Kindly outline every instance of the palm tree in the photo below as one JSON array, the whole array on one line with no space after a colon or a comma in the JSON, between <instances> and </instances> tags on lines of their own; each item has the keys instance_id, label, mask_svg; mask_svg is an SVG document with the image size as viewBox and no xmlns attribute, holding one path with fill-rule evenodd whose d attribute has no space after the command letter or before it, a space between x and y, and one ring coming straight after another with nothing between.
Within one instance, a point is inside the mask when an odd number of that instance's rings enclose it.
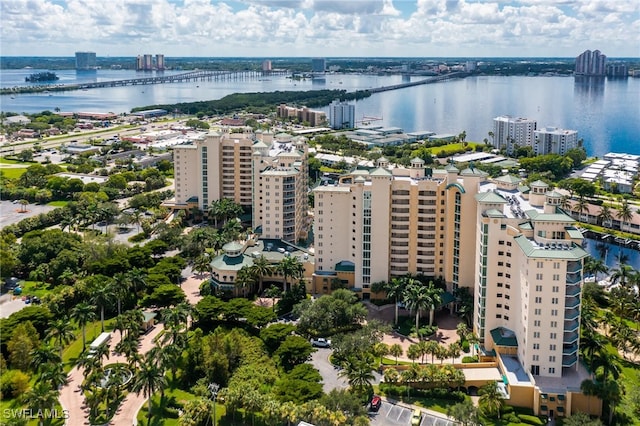
<instances>
[{"instance_id":1,"label":"palm tree","mask_svg":"<svg viewBox=\"0 0 640 426\"><path fill-rule=\"evenodd\" d=\"M346 378L351 388L360 394L363 394L363 390L371 388L371 384L375 379L373 372L374 368L370 358L366 357L362 359L349 358L345 364L344 368L340 371L339 376Z\"/></svg>"},{"instance_id":2,"label":"palm tree","mask_svg":"<svg viewBox=\"0 0 640 426\"><path fill-rule=\"evenodd\" d=\"M407 358L408 358L414 363L421 355L421 349L419 345L417 344L412 344L408 347L407 352Z\"/></svg>"},{"instance_id":3,"label":"palm tree","mask_svg":"<svg viewBox=\"0 0 640 426\"><path fill-rule=\"evenodd\" d=\"M42 345L39 347L34 349L30 352L31 362L31 366L35 371L39 371L46 367L47 365L52 364L61 364L62 361L58 353L56 353L55 348L47 345Z\"/></svg>"},{"instance_id":4,"label":"palm tree","mask_svg":"<svg viewBox=\"0 0 640 426\"><path fill-rule=\"evenodd\" d=\"M613 215L611 209L608 205L604 204L600 207L600 211L598 215L598 219L601 225L608 228L612 227Z\"/></svg>"},{"instance_id":5,"label":"palm tree","mask_svg":"<svg viewBox=\"0 0 640 426\"><path fill-rule=\"evenodd\" d=\"M582 196L580 196L576 205L575 206L576 210L579 212L580 216L579 220L583 222L588 222L588 214L587 214L585 219L584 213L589 211L589 203L587 199Z\"/></svg>"},{"instance_id":6,"label":"palm tree","mask_svg":"<svg viewBox=\"0 0 640 426\"><path fill-rule=\"evenodd\" d=\"M287 291L287 278L290 277L294 279L298 279L302 277L304 272L304 265L295 257L286 257L276 266L276 270L284 276L284 291Z\"/></svg>"},{"instance_id":7,"label":"palm tree","mask_svg":"<svg viewBox=\"0 0 640 426\"><path fill-rule=\"evenodd\" d=\"M624 264L619 264L617 269L614 269L611 278L611 282L614 284L619 282L623 287L627 287L629 283L630 279L634 272L634 270L631 266Z\"/></svg>"},{"instance_id":8,"label":"palm tree","mask_svg":"<svg viewBox=\"0 0 640 426\"><path fill-rule=\"evenodd\" d=\"M134 377L132 384L132 390L138 394L141 393L148 398L148 424L150 424L152 415L152 397L155 392L166 387L166 379L161 370L154 361L153 357L149 354L148 354L140 364L139 368Z\"/></svg>"},{"instance_id":9,"label":"palm tree","mask_svg":"<svg viewBox=\"0 0 640 426\"><path fill-rule=\"evenodd\" d=\"M625 223L626 223L630 222L633 217L633 213L632 210L629 205L627 200L624 200L621 205L617 212L617 216L621 221L621 225L620 230L623 230Z\"/></svg>"},{"instance_id":10,"label":"palm tree","mask_svg":"<svg viewBox=\"0 0 640 426\"><path fill-rule=\"evenodd\" d=\"M46 340L53 340L57 341L58 346L59 350L60 359L62 359L62 354L64 345L68 343L75 338L75 337L72 331L73 329L68 319L64 318L60 318L55 320L46 331Z\"/></svg>"},{"instance_id":11,"label":"palm tree","mask_svg":"<svg viewBox=\"0 0 640 426\"><path fill-rule=\"evenodd\" d=\"M272 302L272 308L275 312L275 298L277 298L281 297L282 293L282 292L279 288L275 286L272 286L266 289L265 295L270 298L271 298Z\"/></svg>"},{"instance_id":12,"label":"palm tree","mask_svg":"<svg viewBox=\"0 0 640 426\"><path fill-rule=\"evenodd\" d=\"M77 367L83 369L83 375L85 379L90 375L96 371L101 369L101 361L96 357L87 353L79 357L77 363Z\"/></svg>"},{"instance_id":13,"label":"palm tree","mask_svg":"<svg viewBox=\"0 0 640 426\"><path fill-rule=\"evenodd\" d=\"M204 277L204 273L210 272L211 268L211 259L207 253L199 255L194 261L193 268L194 271L197 271L201 278Z\"/></svg>"},{"instance_id":14,"label":"palm tree","mask_svg":"<svg viewBox=\"0 0 640 426\"><path fill-rule=\"evenodd\" d=\"M247 297L246 292L247 288L255 284L255 280L250 268L251 267L244 265L238 272L234 281L236 289L242 288L243 296L245 298Z\"/></svg>"},{"instance_id":15,"label":"palm tree","mask_svg":"<svg viewBox=\"0 0 640 426\"><path fill-rule=\"evenodd\" d=\"M389 354L395 357L395 360L397 366L398 364L398 357L403 355L403 349L401 345L396 343L396 344L391 345L389 349Z\"/></svg>"},{"instance_id":16,"label":"palm tree","mask_svg":"<svg viewBox=\"0 0 640 426\"><path fill-rule=\"evenodd\" d=\"M581 390L585 395L592 396L596 396L609 405L609 413L608 424L611 426L616 405L621 401L624 394L624 389L622 384L618 381L605 378L604 381L595 382L591 380L586 380L581 383Z\"/></svg>"},{"instance_id":17,"label":"palm tree","mask_svg":"<svg viewBox=\"0 0 640 426\"><path fill-rule=\"evenodd\" d=\"M120 315L121 313L121 309L122 301L126 296L130 294L130 290L132 286L130 278L128 274L120 272L115 274L113 278L112 287L113 296L116 298L117 304L117 314Z\"/></svg>"},{"instance_id":18,"label":"palm tree","mask_svg":"<svg viewBox=\"0 0 640 426\"><path fill-rule=\"evenodd\" d=\"M449 345L448 352L449 356L451 356L452 360L452 365L455 361L455 358L459 357L461 353L462 348L459 342L454 342Z\"/></svg>"},{"instance_id":19,"label":"palm tree","mask_svg":"<svg viewBox=\"0 0 640 426\"><path fill-rule=\"evenodd\" d=\"M68 383L68 378L67 374L64 370L64 365L61 363L50 363L46 364L43 364L39 378L39 380L50 384L56 389L60 389L60 388Z\"/></svg>"},{"instance_id":20,"label":"palm tree","mask_svg":"<svg viewBox=\"0 0 640 426\"><path fill-rule=\"evenodd\" d=\"M587 274L593 274L595 282L598 282L598 274L601 273L606 274L609 270L605 262L601 259L597 259L593 257L589 257L585 262L584 267L584 272Z\"/></svg>"},{"instance_id":21,"label":"palm tree","mask_svg":"<svg viewBox=\"0 0 640 426\"><path fill-rule=\"evenodd\" d=\"M381 342L377 342L373 347L372 354L373 352L374 356L379 356L380 360L380 364L382 364L383 360L382 359L383 357L389 354L390 348L388 344Z\"/></svg>"},{"instance_id":22,"label":"palm tree","mask_svg":"<svg viewBox=\"0 0 640 426\"><path fill-rule=\"evenodd\" d=\"M386 291L387 297L395 299L395 317L394 324L397 325L398 323L398 306L399 298L403 296L406 285L405 281L401 279L397 278L392 278L389 282L385 284L384 289Z\"/></svg>"},{"instance_id":23,"label":"palm tree","mask_svg":"<svg viewBox=\"0 0 640 426\"><path fill-rule=\"evenodd\" d=\"M58 392L53 388L51 384L44 381L38 381L33 386L24 396L23 400L28 407L33 409L33 412L38 412L43 413L47 410L51 410L57 401L58 396ZM44 416L41 416L39 420L39 425L42 426L44 421Z\"/></svg>"},{"instance_id":24,"label":"palm tree","mask_svg":"<svg viewBox=\"0 0 640 426\"><path fill-rule=\"evenodd\" d=\"M128 278L131 284L131 289L136 293L137 293L145 288L146 284L145 280L146 276L146 272L140 268L134 268L127 272Z\"/></svg>"},{"instance_id":25,"label":"palm tree","mask_svg":"<svg viewBox=\"0 0 640 426\"><path fill-rule=\"evenodd\" d=\"M101 283L95 286L91 291L91 297L92 303L95 303L100 309L101 331L104 332L104 325L105 307L111 304L114 296L113 288L110 282L105 283Z\"/></svg>"},{"instance_id":26,"label":"palm tree","mask_svg":"<svg viewBox=\"0 0 640 426\"><path fill-rule=\"evenodd\" d=\"M86 302L80 302L72 309L71 314L71 318L75 320L82 329L82 336L83 352L86 346L86 325L95 320L96 316L95 311L96 307Z\"/></svg>"},{"instance_id":27,"label":"palm tree","mask_svg":"<svg viewBox=\"0 0 640 426\"><path fill-rule=\"evenodd\" d=\"M484 412L490 416L495 415L500 419L500 413L504 405L504 399L502 394L499 390L496 381L491 381L480 388L479 393L480 396L479 401L479 405Z\"/></svg>"},{"instance_id":28,"label":"palm tree","mask_svg":"<svg viewBox=\"0 0 640 426\"><path fill-rule=\"evenodd\" d=\"M434 357L440 352L440 346L437 341L431 340L429 341L428 341L425 350L426 348L426 353L431 355L432 359L431 362L433 365L434 361Z\"/></svg>"},{"instance_id":29,"label":"palm tree","mask_svg":"<svg viewBox=\"0 0 640 426\"><path fill-rule=\"evenodd\" d=\"M254 259L253 264L251 268L253 275L258 278L259 284L258 293L261 294L263 289L263 277L272 275L274 271L273 267L269 260L263 255L260 255L258 258Z\"/></svg>"}]
</instances>

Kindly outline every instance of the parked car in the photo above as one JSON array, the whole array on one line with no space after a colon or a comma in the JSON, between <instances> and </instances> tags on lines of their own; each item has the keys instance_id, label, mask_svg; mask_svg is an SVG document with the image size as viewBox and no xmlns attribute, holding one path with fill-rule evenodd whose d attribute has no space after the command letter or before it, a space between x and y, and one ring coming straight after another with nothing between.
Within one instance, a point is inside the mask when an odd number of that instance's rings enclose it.
<instances>
[{"instance_id":1,"label":"parked car","mask_svg":"<svg viewBox=\"0 0 640 426\"><path fill-rule=\"evenodd\" d=\"M323 338L320 338L316 339L311 339L311 343L313 347L316 347L329 348L331 344L331 341L327 339Z\"/></svg>"},{"instance_id":2,"label":"parked car","mask_svg":"<svg viewBox=\"0 0 640 426\"><path fill-rule=\"evenodd\" d=\"M382 400L381 399L379 396L375 395L374 395L371 400L370 403L370 410L376 412L380 409Z\"/></svg>"},{"instance_id":3,"label":"parked car","mask_svg":"<svg viewBox=\"0 0 640 426\"><path fill-rule=\"evenodd\" d=\"M421 422L422 418L422 413L419 409L415 409L413 412L411 419L411 425L414 426L419 426Z\"/></svg>"}]
</instances>

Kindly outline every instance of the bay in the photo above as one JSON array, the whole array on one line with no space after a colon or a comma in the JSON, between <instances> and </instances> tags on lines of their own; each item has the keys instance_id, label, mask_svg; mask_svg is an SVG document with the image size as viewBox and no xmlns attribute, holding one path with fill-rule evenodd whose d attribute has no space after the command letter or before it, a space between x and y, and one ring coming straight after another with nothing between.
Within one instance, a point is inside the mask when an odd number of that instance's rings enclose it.
<instances>
[{"instance_id":1,"label":"bay","mask_svg":"<svg viewBox=\"0 0 640 426\"><path fill-rule=\"evenodd\" d=\"M589 155L601 157L608 152L622 152L640 155L640 79L601 80L579 81L572 77L550 76L474 76L467 78L379 93L356 103L356 120L374 125L400 127L406 132L430 130L439 133L458 133L466 131L468 141L483 141L492 129L492 118L501 115L509 115L537 120L538 128L550 126L577 130ZM5 112L32 113L44 110L113 112L124 113L140 106L219 99L233 93L264 92L295 90L340 89L351 91L396 84L409 80L399 75L327 74L325 78L296 80L280 76L216 81L204 81L94 89L79 91L10 95L0 96L0 109ZM61 84L116 80L151 76L155 73L104 69L93 72L57 71ZM5 88L24 84L24 77L43 70L22 69L0 71L0 85ZM185 71L165 71L165 76ZM424 77L411 77L412 82ZM327 107L318 109L329 111Z\"/></svg>"}]
</instances>

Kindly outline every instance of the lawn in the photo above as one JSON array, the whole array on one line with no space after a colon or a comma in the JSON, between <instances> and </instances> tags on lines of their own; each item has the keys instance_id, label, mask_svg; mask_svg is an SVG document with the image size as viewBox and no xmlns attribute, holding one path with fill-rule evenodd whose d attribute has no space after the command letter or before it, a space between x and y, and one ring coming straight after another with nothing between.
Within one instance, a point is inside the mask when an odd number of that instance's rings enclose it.
<instances>
[{"instance_id":1,"label":"lawn","mask_svg":"<svg viewBox=\"0 0 640 426\"><path fill-rule=\"evenodd\" d=\"M454 153L466 148L462 143L450 143L450 144L434 147L428 148L428 151L433 155L437 155L443 151L447 154ZM485 145L480 143L468 142L466 146L472 148L472 152L477 145Z\"/></svg>"},{"instance_id":2,"label":"lawn","mask_svg":"<svg viewBox=\"0 0 640 426\"><path fill-rule=\"evenodd\" d=\"M27 168L2 168L0 171L4 177L8 178L9 179L16 179L26 172Z\"/></svg>"},{"instance_id":3,"label":"lawn","mask_svg":"<svg viewBox=\"0 0 640 426\"><path fill-rule=\"evenodd\" d=\"M0 157L0 164L23 165L28 166L32 164L32 163L21 162L21 161L9 159L2 157Z\"/></svg>"},{"instance_id":4,"label":"lawn","mask_svg":"<svg viewBox=\"0 0 640 426\"><path fill-rule=\"evenodd\" d=\"M616 408L616 415L614 418L618 419L618 424L640 424L638 420L633 421L630 419L635 419L638 417L634 414L632 404L630 400L630 390L640 387L640 365L625 360L620 357L620 361L621 371L619 380L622 384L626 392L622 399L621 403ZM618 354L617 349L610 344L607 344L607 350L612 354ZM631 421L633 423L627 423Z\"/></svg>"},{"instance_id":5,"label":"lawn","mask_svg":"<svg viewBox=\"0 0 640 426\"><path fill-rule=\"evenodd\" d=\"M28 295L32 296L36 296L41 299L52 292L49 288L49 284L43 283L39 281L21 281L19 285L22 289L22 296L26 296Z\"/></svg>"},{"instance_id":6,"label":"lawn","mask_svg":"<svg viewBox=\"0 0 640 426\"><path fill-rule=\"evenodd\" d=\"M188 401L196 398L195 395L180 389L165 389L165 396L164 407L160 407L160 394L155 394L152 399L152 411L154 415L150 425L159 426L178 426L178 406L181 406ZM138 414L137 419L139 425L147 425L148 402L145 402ZM220 424L220 418L225 414L225 409L223 404L217 402L216 407L216 424Z\"/></svg>"},{"instance_id":7,"label":"lawn","mask_svg":"<svg viewBox=\"0 0 640 426\"><path fill-rule=\"evenodd\" d=\"M58 201L52 201L46 204L49 206L58 207L62 207L66 206L69 202L70 201L60 200Z\"/></svg>"}]
</instances>

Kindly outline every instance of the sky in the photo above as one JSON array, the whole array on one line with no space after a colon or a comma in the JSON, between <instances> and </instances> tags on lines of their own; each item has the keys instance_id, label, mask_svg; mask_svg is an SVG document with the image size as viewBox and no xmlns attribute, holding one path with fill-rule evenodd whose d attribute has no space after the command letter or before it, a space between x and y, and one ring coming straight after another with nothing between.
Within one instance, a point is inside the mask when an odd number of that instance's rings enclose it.
<instances>
[{"instance_id":1,"label":"sky","mask_svg":"<svg viewBox=\"0 0 640 426\"><path fill-rule=\"evenodd\" d=\"M93 51L100 57L161 53L169 57L430 57L574 57L586 50L598 50L610 57L640 57L640 0L518 0L508 1L476 0L93 0L0 0L0 56L73 56L75 51Z\"/></svg>"}]
</instances>

